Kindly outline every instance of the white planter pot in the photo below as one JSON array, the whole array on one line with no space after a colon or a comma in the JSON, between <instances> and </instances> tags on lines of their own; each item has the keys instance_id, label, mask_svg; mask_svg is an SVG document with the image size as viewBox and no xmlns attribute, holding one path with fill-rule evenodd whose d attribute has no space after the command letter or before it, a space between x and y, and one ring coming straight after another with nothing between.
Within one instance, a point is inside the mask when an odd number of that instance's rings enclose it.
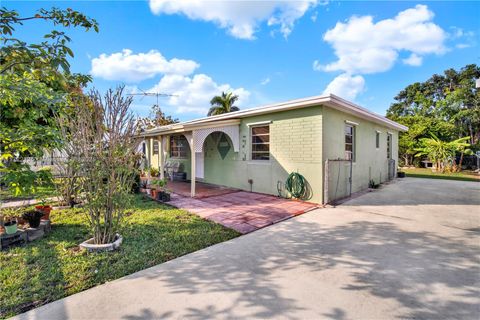
<instances>
[{"instance_id":1,"label":"white planter pot","mask_svg":"<svg viewBox=\"0 0 480 320\"><path fill-rule=\"evenodd\" d=\"M123 240L123 237L117 233L116 235L116 239L114 242L106 244L94 244L94 238L91 238L87 240L80 244L80 247L90 252L98 252L111 251L115 250L119 248Z\"/></svg>"}]
</instances>

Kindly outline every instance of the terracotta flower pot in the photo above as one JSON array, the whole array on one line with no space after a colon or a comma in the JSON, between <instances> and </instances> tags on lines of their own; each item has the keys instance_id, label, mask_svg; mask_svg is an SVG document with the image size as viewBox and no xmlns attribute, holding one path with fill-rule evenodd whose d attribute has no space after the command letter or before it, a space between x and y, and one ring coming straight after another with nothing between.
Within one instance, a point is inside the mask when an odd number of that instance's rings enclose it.
<instances>
[{"instance_id":1,"label":"terracotta flower pot","mask_svg":"<svg viewBox=\"0 0 480 320\"><path fill-rule=\"evenodd\" d=\"M35 206L35 209L40 212L43 212L44 214L41 219L44 220L49 220L50 218L50 213L52 209L52 206L48 205L39 205Z\"/></svg>"},{"instance_id":2,"label":"terracotta flower pot","mask_svg":"<svg viewBox=\"0 0 480 320\"><path fill-rule=\"evenodd\" d=\"M157 195L158 191L155 189L151 189L151 194L153 199L157 199Z\"/></svg>"}]
</instances>

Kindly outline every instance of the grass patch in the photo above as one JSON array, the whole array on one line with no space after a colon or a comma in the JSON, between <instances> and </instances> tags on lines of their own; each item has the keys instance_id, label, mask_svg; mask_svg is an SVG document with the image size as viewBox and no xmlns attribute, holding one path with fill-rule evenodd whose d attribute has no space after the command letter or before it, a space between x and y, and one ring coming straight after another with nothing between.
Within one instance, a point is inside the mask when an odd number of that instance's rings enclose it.
<instances>
[{"instance_id":1,"label":"grass patch","mask_svg":"<svg viewBox=\"0 0 480 320\"><path fill-rule=\"evenodd\" d=\"M30 194L19 196L15 196L7 190L5 189L0 189L0 200L3 201L18 201L34 199L48 198L49 197L57 196L57 192L54 186L44 187L43 185L42 187L38 187L35 193L34 194Z\"/></svg>"},{"instance_id":2,"label":"grass patch","mask_svg":"<svg viewBox=\"0 0 480 320\"><path fill-rule=\"evenodd\" d=\"M239 235L237 232L201 218L182 210L162 205L135 195L135 200L125 219L125 227L121 232L124 238L121 248L116 252L91 254L79 249L78 244L90 237L85 215L81 208L56 211L51 212L52 231L43 238L23 246L0 252L0 318L9 317L78 292L195 251L233 238Z\"/></svg>"},{"instance_id":3,"label":"grass patch","mask_svg":"<svg viewBox=\"0 0 480 320\"><path fill-rule=\"evenodd\" d=\"M406 174L407 177L427 178L434 179L458 180L461 181L471 181L480 182L480 175L472 171L466 171L450 173L440 173L432 172L432 170L427 168L415 168L411 169L407 168L401 168Z\"/></svg>"}]
</instances>

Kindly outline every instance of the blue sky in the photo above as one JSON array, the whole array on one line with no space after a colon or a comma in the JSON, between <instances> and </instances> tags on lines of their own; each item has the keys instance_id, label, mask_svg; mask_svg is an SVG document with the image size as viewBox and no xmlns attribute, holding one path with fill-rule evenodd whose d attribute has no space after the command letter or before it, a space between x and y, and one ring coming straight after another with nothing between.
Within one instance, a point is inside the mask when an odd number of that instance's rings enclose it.
<instances>
[{"instance_id":1,"label":"blue sky","mask_svg":"<svg viewBox=\"0 0 480 320\"><path fill-rule=\"evenodd\" d=\"M248 108L264 104L332 92L383 115L396 94L408 84L425 79L448 68L458 68L471 63L479 63L480 6L479 2L333 1L302 0L294 1L178 1L170 2L163 0L139 1L95 1L25 2L1 0L1 5L11 9L17 9L23 15L31 15L37 8L70 7L96 19L100 25L100 33L69 29L75 57L72 61L72 71L94 74L93 87L103 90L124 82L129 92L158 91L179 95L172 98L161 98L160 105L165 112L183 120L205 116L211 96L225 90L231 90L240 95L239 107ZM17 36L25 40L38 42L52 27L42 21L29 22L17 30ZM147 115L154 98L137 98L133 107L136 114Z\"/></svg>"}]
</instances>

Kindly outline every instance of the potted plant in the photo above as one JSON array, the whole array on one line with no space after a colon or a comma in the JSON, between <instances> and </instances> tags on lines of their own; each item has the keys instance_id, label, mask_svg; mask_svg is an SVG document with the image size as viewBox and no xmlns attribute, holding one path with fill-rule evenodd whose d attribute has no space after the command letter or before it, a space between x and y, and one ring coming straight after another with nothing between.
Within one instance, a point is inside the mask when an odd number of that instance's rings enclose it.
<instances>
[{"instance_id":1,"label":"potted plant","mask_svg":"<svg viewBox=\"0 0 480 320\"><path fill-rule=\"evenodd\" d=\"M4 226L6 234L14 234L17 232L18 228L18 224L16 214L17 212L14 210L3 210L2 214L4 221Z\"/></svg>"},{"instance_id":2,"label":"potted plant","mask_svg":"<svg viewBox=\"0 0 480 320\"><path fill-rule=\"evenodd\" d=\"M44 199L42 199L40 205L36 205L35 208L38 211L43 213L42 220L49 220L50 218L50 213L52 209L52 206L46 204L46 200Z\"/></svg>"},{"instance_id":3,"label":"potted plant","mask_svg":"<svg viewBox=\"0 0 480 320\"><path fill-rule=\"evenodd\" d=\"M33 210L28 210L21 216L30 224L28 225L32 228L38 228L40 224L42 216L44 215L44 213L39 211Z\"/></svg>"},{"instance_id":4,"label":"potted plant","mask_svg":"<svg viewBox=\"0 0 480 320\"><path fill-rule=\"evenodd\" d=\"M159 175L159 169L155 168L156 167L151 167L150 170L150 176L153 177L158 177Z\"/></svg>"},{"instance_id":5,"label":"potted plant","mask_svg":"<svg viewBox=\"0 0 480 320\"><path fill-rule=\"evenodd\" d=\"M3 221L3 225L6 233L9 234L14 234L17 232L18 228L18 218L17 218L19 209L17 208L10 208L6 209L2 209L0 215Z\"/></svg>"},{"instance_id":6,"label":"potted plant","mask_svg":"<svg viewBox=\"0 0 480 320\"><path fill-rule=\"evenodd\" d=\"M142 180L140 183L140 186L139 191L142 193L147 193L147 182L146 180Z\"/></svg>"},{"instance_id":7,"label":"potted plant","mask_svg":"<svg viewBox=\"0 0 480 320\"><path fill-rule=\"evenodd\" d=\"M153 182L152 180L151 195L153 199L157 199L157 194L158 192L156 186L155 188L156 182L159 180L154 180Z\"/></svg>"},{"instance_id":8,"label":"potted plant","mask_svg":"<svg viewBox=\"0 0 480 320\"><path fill-rule=\"evenodd\" d=\"M374 180L372 179L370 179L369 184L368 184L370 189L376 189L380 187L380 184L376 184Z\"/></svg>"},{"instance_id":9,"label":"potted plant","mask_svg":"<svg viewBox=\"0 0 480 320\"><path fill-rule=\"evenodd\" d=\"M4 224L4 226L6 234L15 234L17 231L17 223L16 219L12 219L14 218L7 220Z\"/></svg>"},{"instance_id":10,"label":"potted plant","mask_svg":"<svg viewBox=\"0 0 480 320\"><path fill-rule=\"evenodd\" d=\"M156 186L157 195L155 199L156 199L162 202L166 202L170 201L170 190L166 188L167 183L167 179L163 178L165 179L158 179L151 183Z\"/></svg>"}]
</instances>

